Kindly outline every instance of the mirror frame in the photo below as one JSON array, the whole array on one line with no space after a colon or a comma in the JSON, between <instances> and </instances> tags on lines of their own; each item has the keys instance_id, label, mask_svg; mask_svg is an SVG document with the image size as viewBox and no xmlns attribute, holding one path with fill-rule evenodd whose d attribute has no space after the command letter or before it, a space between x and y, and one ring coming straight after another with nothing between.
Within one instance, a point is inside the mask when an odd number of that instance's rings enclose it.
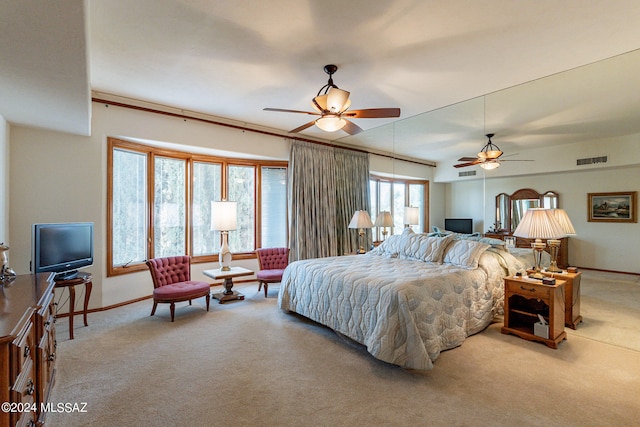
<instances>
[{"instance_id":1,"label":"mirror frame","mask_svg":"<svg viewBox=\"0 0 640 427\"><path fill-rule=\"evenodd\" d=\"M530 188L522 188L509 195L505 193L499 193L496 197L496 220L494 224L495 232L507 234L511 235L517 225L513 223L513 213L512 202L515 200L539 200L540 206L545 207L545 200L555 198L555 203L547 208L559 208L559 194L554 191L547 191L542 193ZM502 209L505 205L508 211L503 218Z\"/></svg>"}]
</instances>

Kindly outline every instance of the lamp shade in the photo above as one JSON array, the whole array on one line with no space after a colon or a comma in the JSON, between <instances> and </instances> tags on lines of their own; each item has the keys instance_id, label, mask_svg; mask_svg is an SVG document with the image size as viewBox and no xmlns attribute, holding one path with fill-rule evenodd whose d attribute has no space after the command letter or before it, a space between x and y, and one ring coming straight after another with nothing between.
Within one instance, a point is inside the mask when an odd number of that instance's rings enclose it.
<instances>
[{"instance_id":1,"label":"lamp shade","mask_svg":"<svg viewBox=\"0 0 640 427\"><path fill-rule=\"evenodd\" d=\"M480 167L486 170L493 170L498 168L499 166L500 168L500 163L497 161L493 160L490 160L480 163Z\"/></svg>"},{"instance_id":2,"label":"lamp shade","mask_svg":"<svg viewBox=\"0 0 640 427\"><path fill-rule=\"evenodd\" d=\"M333 113L339 113L345 110L350 106L350 102L349 98L350 92L339 89L335 87L331 87L328 92L327 97L327 110Z\"/></svg>"},{"instance_id":3,"label":"lamp shade","mask_svg":"<svg viewBox=\"0 0 640 427\"><path fill-rule=\"evenodd\" d=\"M373 226L370 216L367 211L361 210L357 210L354 214L347 228L372 228Z\"/></svg>"},{"instance_id":4,"label":"lamp shade","mask_svg":"<svg viewBox=\"0 0 640 427\"><path fill-rule=\"evenodd\" d=\"M514 236L526 238L541 239L558 239L564 237L566 234L549 209L535 208L531 208L526 211L524 216L513 233Z\"/></svg>"},{"instance_id":5,"label":"lamp shade","mask_svg":"<svg viewBox=\"0 0 640 427\"><path fill-rule=\"evenodd\" d=\"M346 121L337 115L327 114L320 118L315 121L315 124L321 129L327 132L333 132L342 129L346 125Z\"/></svg>"},{"instance_id":6,"label":"lamp shade","mask_svg":"<svg viewBox=\"0 0 640 427\"><path fill-rule=\"evenodd\" d=\"M374 227L391 227L395 224L393 224L393 219L389 211L381 211L378 215L374 224Z\"/></svg>"},{"instance_id":7,"label":"lamp shade","mask_svg":"<svg viewBox=\"0 0 640 427\"><path fill-rule=\"evenodd\" d=\"M404 224L413 225L418 225L419 223L419 208L417 207L413 207L407 206L406 208L405 206L404 217Z\"/></svg>"},{"instance_id":8,"label":"lamp shade","mask_svg":"<svg viewBox=\"0 0 640 427\"><path fill-rule=\"evenodd\" d=\"M225 231L236 230L237 226L237 202L223 201L215 201L211 203L211 230Z\"/></svg>"},{"instance_id":9,"label":"lamp shade","mask_svg":"<svg viewBox=\"0 0 640 427\"><path fill-rule=\"evenodd\" d=\"M568 215L565 210L561 209L550 209L553 215L560 225L566 235L575 235L576 232L572 224Z\"/></svg>"}]
</instances>

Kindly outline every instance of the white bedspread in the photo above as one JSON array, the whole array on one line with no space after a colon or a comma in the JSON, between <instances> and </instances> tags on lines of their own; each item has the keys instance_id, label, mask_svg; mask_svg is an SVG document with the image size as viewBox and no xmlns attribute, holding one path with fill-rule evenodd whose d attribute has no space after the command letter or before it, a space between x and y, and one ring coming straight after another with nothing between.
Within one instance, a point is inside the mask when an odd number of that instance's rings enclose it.
<instances>
[{"instance_id":1,"label":"white bedspread","mask_svg":"<svg viewBox=\"0 0 640 427\"><path fill-rule=\"evenodd\" d=\"M503 299L503 277L523 268L508 252L489 249L480 256L478 269L467 269L451 265L381 256L372 254L315 259L293 262L285 270L278 298L278 307L297 313L331 328L364 345L371 354L378 359L410 369L430 370L441 351L461 345L465 338L486 328L496 313L501 310Z\"/></svg>"}]
</instances>

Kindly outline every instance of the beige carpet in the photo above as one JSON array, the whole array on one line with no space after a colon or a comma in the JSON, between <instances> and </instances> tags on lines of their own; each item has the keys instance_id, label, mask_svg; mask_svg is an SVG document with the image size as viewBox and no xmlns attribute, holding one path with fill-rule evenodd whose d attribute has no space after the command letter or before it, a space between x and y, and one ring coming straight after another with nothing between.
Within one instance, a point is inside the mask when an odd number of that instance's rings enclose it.
<instances>
[{"instance_id":1,"label":"beige carpet","mask_svg":"<svg viewBox=\"0 0 640 427\"><path fill-rule=\"evenodd\" d=\"M640 276L604 273L596 271L584 270L581 281L581 313L584 319L576 330L567 329L568 334L573 334L640 351Z\"/></svg>"},{"instance_id":2,"label":"beige carpet","mask_svg":"<svg viewBox=\"0 0 640 427\"><path fill-rule=\"evenodd\" d=\"M176 307L176 323L169 322L168 306L160 306L155 317L150 317L150 300L90 315L88 327L76 326L76 340L68 341L67 318L57 322L58 342L57 380L52 395L52 402L86 402L87 413L51 413L47 419L47 426L397 426L401 425L460 426L600 426L636 424L640 416L640 352L605 343L573 333L556 349L500 333L501 323L492 324L487 330L466 340L461 347L442 353L431 372L410 372L376 360L358 346L344 340L326 328L276 308L276 285L266 300L253 284L240 287L248 299L223 305L213 303L209 313L204 312L204 300Z\"/></svg>"}]
</instances>

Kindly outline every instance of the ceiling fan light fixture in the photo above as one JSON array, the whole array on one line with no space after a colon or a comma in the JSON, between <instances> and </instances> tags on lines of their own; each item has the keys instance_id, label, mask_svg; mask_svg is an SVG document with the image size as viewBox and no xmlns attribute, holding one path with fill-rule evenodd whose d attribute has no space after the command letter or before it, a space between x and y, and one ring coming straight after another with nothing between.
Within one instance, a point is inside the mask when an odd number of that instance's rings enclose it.
<instances>
[{"instance_id":1,"label":"ceiling fan light fixture","mask_svg":"<svg viewBox=\"0 0 640 427\"><path fill-rule=\"evenodd\" d=\"M332 113L336 114L340 113L344 111L349 107L351 103L349 98L350 92L340 89L336 87L331 87L327 94L326 109Z\"/></svg>"},{"instance_id":2,"label":"ceiling fan light fixture","mask_svg":"<svg viewBox=\"0 0 640 427\"><path fill-rule=\"evenodd\" d=\"M479 166L486 170L493 170L498 168L499 166L500 168L500 163L496 161L488 161L481 163Z\"/></svg>"},{"instance_id":3,"label":"ceiling fan light fixture","mask_svg":"<svg viewBox=\"0 0 640 427\"><path fill-rule=\"evenodd\" d=\"M481 150L477 155L479 159L483 159L494 160L500 157L504 153L497 146L492 143L491 138L496 135L492 133L489 133L485 135L488 139L487 143ZM490 169L494 169L499 166L496 166ZM489 168L484 168L487 169Z\"/></svg>"},{"instance_id":4,"label":"ceiling fan light fixture","mask_svg":"<svg viewBox=\"0 0 640 427\"><path fill-rule=\"evenodd\" d=\"M327 100L328 96L329 95L325 94L323 95L319 95L314 98L313 99L311 104L314 109L321 113L327 110Z\"/></svg>"},{"instance_id":5,"label":"ceiling fan light fixture","mask_svg":"<svg viewBox=\"0 0 640 427\"><path fill-rule=\"evenodd\" d=\"M316 120L315 123L319 128L327 132L333 132L337 131L341 129L345 126L347 122L339 116L331 114L328 114Z\"/></svg>"},{"instance_id":6,"label":"ceiling fan light fixture","mask_svg":"<svg viewBox=\"0 0 640 427\"><path fill-rule=\"evenodd\" d=\"M491 149L492 150L484 150L478 153L478 157L480 158L487 159L495 159L499 157L503 154L503 152L499 150L495 150Z\"/></svg>"}]
</instances>

